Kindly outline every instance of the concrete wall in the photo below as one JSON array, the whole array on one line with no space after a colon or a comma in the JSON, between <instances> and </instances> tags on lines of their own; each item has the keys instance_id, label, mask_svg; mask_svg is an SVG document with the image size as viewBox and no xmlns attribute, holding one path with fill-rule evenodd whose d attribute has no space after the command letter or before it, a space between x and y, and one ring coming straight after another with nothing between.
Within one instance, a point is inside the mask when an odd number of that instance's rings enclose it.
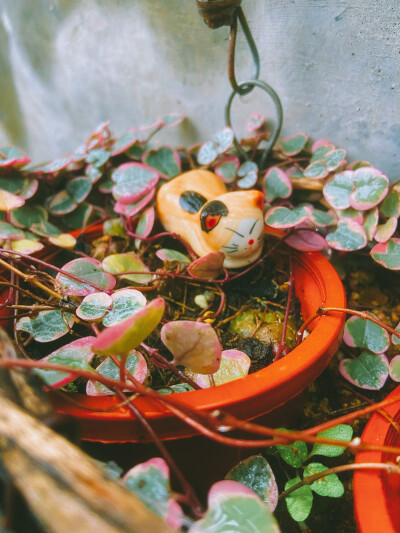
<instances>
[{"instance_id":1,"label":"concrete wall","mask_svg":"<svg viewBox=\"0 0 400 533\"><path fill-rule=\"evenodd\" d=\"M223 108L230 91L226 73L226 55L228 27L210 31L198 15L195 0L1 0L0 5L0 143L15 143L26 149L35 161L48 160L74 148L102 121L111 120L112 131L118 134L133 126L170 112L184 112L189 118L171 142L205 140L224 124ZM394 179L400 179L400 4L398 0L243 0L242 4L260 52L261 60L261 78L269 82L280 95L285 113L284 134L306 131L314 138L328 138L337 145L347 148L351 159L367 159ZM239 134L246 115L257 110L273 116L273 107L260 90L234 102L234 124ZM241 35L238 41L237 62L238 78L243 79L251 75L252 69L246 45Z\"/></svg>"}]
</instances>

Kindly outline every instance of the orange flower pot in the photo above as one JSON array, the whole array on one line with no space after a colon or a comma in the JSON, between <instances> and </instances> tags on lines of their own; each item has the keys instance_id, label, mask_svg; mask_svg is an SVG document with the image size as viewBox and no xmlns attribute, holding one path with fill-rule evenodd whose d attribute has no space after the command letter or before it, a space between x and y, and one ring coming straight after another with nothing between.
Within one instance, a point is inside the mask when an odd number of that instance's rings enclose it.
<instances>
[{"instance_id":1,"label":"orange flower pot","mask_svg":"<svg viewBox=\"0 0 400 533\"><path fill-rule=\"evenodd\" d=\"M253 419L277 409L304 390L324 369L337 349L341 339L345 317L344 313L334 313L318 318L310 324L310 333L302 343L281 359L263 369L248 376L217 387L175 394L174 397L184 405L194 407L202 411L218 409L226 411L244 420ZM147 442L149 438L140 423L126 407L116 407L120 402L116 397L90 397L78 394L60 395L54 392L51 396L54 406L59 413L74 417L78 422L83 439L101 442ZM320 253L298 253L294 261L295 293L301 302L302 315L305 319L315 312L321 305L337 307L344 307L346 303L344 288L338 275L332 265ZM140 397L135 400L135 405L146 418L161 439L167 440L196 435L195 430L181 422L156 400ZM100 232L98 225L84 233L87 240L95 238Z\"/></svg>"},{"instance_id":2,"label":"orange flower pot","mask_svg":"<svg viewBox=\"0 0 400 533\"><path fill-rule=\"evenodd\" d=\"M353 482L355 515L359 533L398 533L400 529L400 474L390 474L381 470L361 470L355 472ZM362 440L367 443L377 445L395 446L400 447L400 435L389 421L380 414L376 412L369 421L362 435ZM396 456L387 452L375 451L365 451L356 455L356 463L370 463L396 462ZM392 398L399 398L399 401L383 408L400 426L400 385L387 397Z\"/></svg>"}]
</instances>

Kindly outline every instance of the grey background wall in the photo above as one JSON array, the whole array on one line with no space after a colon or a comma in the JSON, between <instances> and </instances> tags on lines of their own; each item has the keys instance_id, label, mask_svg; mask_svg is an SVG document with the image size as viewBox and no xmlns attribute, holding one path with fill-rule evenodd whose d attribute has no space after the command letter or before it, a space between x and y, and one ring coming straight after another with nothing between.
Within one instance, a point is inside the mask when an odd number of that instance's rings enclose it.
<instances>
[{"instance_id":1,"label":"grey background wall","mask_svg":"<svg viewBox=\"0 0 400 533\"><path fill-rule=\"evenodd\" d=\"M118 134L133 126L170 112L184 112L189 118L170 141L190 143L207 139L224 124L223 109L230 90L226 74L226 55L228 28L209 30L198 15L195 0L1 0L0 5L0 144L13 143L25 149L36 162L53 158L75 148L102 121L111 119L111 130ZM269 82L280 95L285 112L284 135L306 130L313 138L328 138L337 145L347 148L350 158L369 160L394 180L400 178L400 6L399 0L243 0L242 5L260 51L261 61L261 78ZM246 116L257 110L273 116L272 106L259 90L234 102L234 123L239 132ZM245 40L238 38L237 62L238 78L248 78L252 71Z\"/></svg>"}]
</instances>

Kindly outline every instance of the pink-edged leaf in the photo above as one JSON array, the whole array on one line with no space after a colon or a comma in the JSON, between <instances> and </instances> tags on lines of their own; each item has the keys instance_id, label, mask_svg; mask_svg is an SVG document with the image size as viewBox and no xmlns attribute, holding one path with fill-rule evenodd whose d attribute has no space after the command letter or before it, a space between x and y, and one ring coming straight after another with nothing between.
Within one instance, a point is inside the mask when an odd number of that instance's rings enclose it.
<instances>
[{"instance_id":1,"label":"pink-edged leaf","mask_svg":"<svg viewBox=\"0 0 400 533\"><path fill-rule=\"evenodd\" d=\"M356 170L359 168L368 167L372 167L372 165L370 162L366 161L356 161L351 163L350 163L346 166L346 170Z\"/></svg>"},{"instance_id":2,"label":"pink-edged leaf","mask_svg":"<svg viewBox=\"0 0 400 533\"><path fill-rule=\"evenodd\" d=\"M75 320L71 313L65 313L59 310L40 311L37 316L29 317L26 316L19 319L16 325L16 331L23 331L27 333L38 342L43 343L51 342L69 333Z\"/></svg>"},{"instance_id":3,"label":"pink-edged leaf","mask_svg":"<svg viewBox=\"0 0 400 533\"><path fill-rule=\"evenodd\" d=\"M198 151L197 156L197 160L200 165L208 165L214 161L218 156L219 154L217 146L213 141L207 141L201 145Z\"/></svg>"},{"instance_id":4,"label":"pink-edged leaf","mask_svg":"<svg viewBox=\"0 0 400 533\"><path fill-rule=\"evenodd\" d=\"M169 179L177 176L181 171L182 164L180 156L176 149L166 146L162 146L162 147L145 152L142 157L143 163L157 170L162 177Z\"/></svg>"},{"instance_id":5,"label":"pink-edged leaf","mask_svg":"<svg viewBox=\"0 0 400 533\"><path fill-rule=\"evenodd\" d=\"M112 305L112 300L111 296L106 293L97 292L88 295L84 298L79 306L76 311L76 315L82 320L95 321L101 320L105 315Z\"/></svg>"},{"instance_id":6,"label":"pink-edged leaf","mask_svg":"<svg viewBox=\"0 0 400 533\"><path fill-rule=\"evenodd\" d=\"M398 218L400 215L400 192L397 188L393 188L388 194L383 201L379 207L380 214L384 217L388 218L389 217L394 217Z\"/></svg>"},{"instance_id":7,"label":"pink-edged leaf","mask_svg":"<svg viewBox=\"0 0 400 533\"><path fill-rule=\"evenodd\" d=\"M115 355L126 356L131 350L135 348L150 335L160 322L164 313L165 305L165 301L160 297L151 301L147 306L136 313L132 316L117 324L103 330L97 338L92 348L95 353L106 356L111 355Z\"/></svg>"},{"instance_id":8,"label":"pink-edged leaf","mask_svg":"<svg viewBox=\"0 0 400 533\"><path fill-rule=\"evenodd\" d=\"M258 130L264 126L266 119L266 117L259 113L255 112L250 115L246 121L246 131L250 133L252 133Z\"/></svg>"},{"instance_id":9,"label":"pink-edged leaf","mask_svg":"<svg viewBox=\"0 0 400 533\"><path fill-rule=\"evenodd\" d=\"M40 205L25 205L10 212L10 222L17 227L24 228L30 228L34 224L42 223L44 221L48 219L48 213L44 207Z\"/></svg>"},{"instance_id":10,"label":"pink-edged leaf","mask_svg":"<svg viewBox=\"0 0 400 533\"><path fill-rule=\"evenodd\" d=\"M44 245L37 241L30 239L20 239L11 241L11 246L9 247L5 245L4 248L11 248L13 251L22 253L27 255L35 253L43 249Z\"/></svg>"},{"instance_id":11,"label":"pink-edged leaf","mask_svg":"<svg viewBox=\"0 0 400 533\"><path fill-rule=\"evenodd\" d=\"M135 289L127 288L129 289L120 289L114 292L111 297L112 299L112 304L111 309L108 310L102 320L104 326L110 327L121 322L137 313L146 306L147 300L145 296L139 291Z\"/></svg>"},{"instance_id":12,"label":"pink-edged leaf","mask_svg":"<svg viewBox=\"0 0 400 533\"><path fill-rule=\"evenodd\" d=\"M35 166L29 169L29 172L35 174L56 174L62 170L66 169L71 162L71 156L67 156L39 165Z\"/></svg>"},{"instance_id":13,"label":"pink-edged leaf","mask_svg":"<svg viewBox=\"0 0 400 533\"><path fill-rule=\"evenodd\" d=\"M226 474L225 479L238 482L254 491L269 507L272 513L278 504L278 488L273 471L268 462L262 455L253 455L241 461Z\"/></svg>"},{"instance_id":14,"label":"pink-edged leaf","mask_svg":"<svg viewBox=\"0 0 400 533\"><path fill-rule=\"evenodd\" d=\"M354 187L353 180L353 171L343 171L333 176L324 186L323 193L328 203L335 209L346 209L350 207L350 198Z\"/></svg>"},{"instance_id":15,"label":"pink-edged leaf","mask_svg":"<svg viewBox=\"0 0 400 533\"><path fill-rule=\"evenodd\" d=\"M386 268L393 270L400 270L400 239L396 238L393 238L388 241L383 243L379 243L371 249L370 254L375 261L380 264Z\"/></svg>"},{"instance_id":16,"label":"pink-edged leaf","mask_svg":"<svg viewBox=\"0 0 400 533\"><path fill-rule=\"evenodd\" d=\"M334 171L345 164L346 151L343 149L333 149L325 154L324 158L326 165L327 170L330 172Z\"/></svg>"},{"instance_id":17,"label":"pink-edged leaf","mask_svg":"<svg viewBox=\"0 0 400 533\"><path fill-rule=\"evenodd\" d=\"M284 171L277 167L270 167L266 173L263 179L263 189L265 197L267 201L272 202L277 198L288 198L292 194L293 188L290 180Z\"/></svg>"},{"instance_id":18,"label":"pink-edged leaf","mask_svg":"<svg viewBox=\"0 0 400 533\"><path fill-rule=\"evenodd\" d=\"M268 506L259 497L256 493L241 483L226 480L215 483L211 488L208 497L208 509L206 514L202 519L195 522L189 530L189 533L228 533L238 532L279 533L280 529L273 515Z\"/></svg>"},{"instance_id":19,"label":"pink-edged leaf","mask_svg":"<svg viewBox=\"0 0 400 533\"><path fill-rule=\"evenodd\" d=\"M392 379L396 382L400 382L400 355L396 355L390 362L389 369L389 374Z\"/></svg>"},{"instance_id":20,"label":"pink-edged leaf","mask_svg":"<svg viewBox=\"0 0 400 533\"><path fill-rule=\"evenodd\" d=\"M113 171L111 177L115 184L113 188L113 197L121 204L133 204L142 198L152 190L153 190L159 179L159 173L153 168L142 163L130 162L121 165Z\"/></svg>"},{"instance_id":21,"label":"pink-edged leaf","mask_svg":"<svg viewBox=\"0 0 400 533\"><path fill-rule=\"evenodd\" d=\"M21 197L1 189L0 190L0 211L4 211L8 212L12 210L20 207L25 204L25 200Z\"/></svg>"},{"instance_id":22,"label":"pink-edged leaf","mask_svg":"<svg viewBox=\"0 0 400 533\"><path fill-rule=\"evenodd\" d=\"M311 148L311 150L313 154L317 152L320 148L328 148L327 152L328 151L332 150L334 147L334 146L329 140L323 139L321 139L314 142Z\"/></svg>"},{"instance_id":23,"label":"pink-edged leaf","mask_svg":"<svg viewBox=\"0 0 400 533\"><path fill-rule=\"evenodd\" d=\"M183 513L178 503L171 497L169 481L169 469L167 464L163 458L152 458L146 462L135 466L126 473L122 480L123 484L130 490L152 511L163 518L168 526L175 530L180 530L183 524Z\"/></svg>"},{"instance_id":24,"label":"pink-edged leaf","mask_svg":"<svg viewBox=\"0 0 400 533\"><path fill-rule=\"evenodd\" d=\"M25 233L19 229L16 228L12 225L6 222L0 221L0 239L24 239L25 237Z\"/></svg>"},{"instance_id":25,"label":"pink-edged leaf","mask_svg":"<svg viewBox=\"0 0 400 533\"><path fill-rule=\"evenodd\" d=\"M155 187L149 193L135 203L127 204L122 203L118 201L114 206L114 211L117 213L129 218L134 216L140 212L150 203L153 198L155 194Z\"/></svg>"},{"instance_id":26,"label":"pink-edged leaf","mask_svg":"<svg viewBox=\"0 0 400 533\"><path fill-rule=\"evenodd\" d=\"M207 323L183 320L178 320L164 325L161 330L161 340L173 354L175 364L182 365L194 372L202 374L211 374L217 371L220 365L222 348L217 335L214 329Z\"/></svg>"},{"instance_id":27,"label":"pink-edged leaf","mask_svg":"<svg viewBox=\"0 0 400 533\"><path fill-rule=\"evenodd\" d=\"M292 156L296 155L302 151L305 147L307 143L308 139L308 135L302 133L298 133L285 138L280 141L280 146L284 154L288 156Z\"/></svg>"},{"instance_id":28,"label":"pink-edged leaf","mask_svg":"<svg viewBox=\"0 0 400 533\"><path fill-rule=\"evenodd\" d=\"M372 208L379 204L384 199L388 192L389 188L389 179L378 170L372 167L367 168L360 168L354 171L353 172L353 181L354 189L350 197L350 203L353 208L364 211Z\"/></svg>"},{"instance_id":29,"label":"pink-edged leaf","mask_svg":"<svg viewBox=\"0 0 400 533\"><path fill-rule=\"evenodd\" d=\"M178 251L170 249L163 248L156 251L156 256L160 259L165 262L177 262L185 264L186 263L190 263L190 259L185 255Z\"/></svg>"},{"instance_id":30,"label":"pink-edged leaf","mask_svg":"<svg viewBox=\"0 0 400 533\"><path fill-rule=\"evenodd\" d=\"M107 121L100 124L90 136L86 142L86 149L89 151L97 147L101 148L106 142L110 140L111 136L109 128L110 121Z\"/></svg>"},{"instance_id":31,"label":"pink-edged leaf","mask_svg":"<svg viewBox=\"0 0 400 533\"><path fill-rule=\"evenodd\" d=\"M368 241L372 240L375 234L379 219L379 211L377 207L376 207L372 209L372 210L365 214L363 225L364 229L365 229Z\"/></svg>"},{"instance_id":32,"label":"pink-edged leaf","mask_svg":"<svg viewBox=\"0 0 400 533\"><path fill-rule=\"evenodd\" d=\"M337 218L336 214L332 211L328 212L317 209L314 206L310 205L308 206L312 210L312 214L309 219L313 226L319 228L324 228L328 226L331 226L337 223Z\"/></svg>"},{"instance_id":33,"label":"pink-edged leaf","mask_svg":"<svg viewBox=\"0 0 400 533\"><path fill-rule=\"evenodd\" d=\"M235 156L228 156L215 165L214 170L215 172L221 179L224 183L231 183L235 180L240 163L239 159Z\"/></svg>"},{"instance_id":34,"label":"pink-edged leaf","mask_svg":"<svg viewBox=\"0 0 400 533\"><path fill-rule=\"evenodd\" d=\"M328 245L324 237L316 232L315 230L299 229L294 233L285 239L286 244L298 250L306 252L310 251L320 251L327 247Z\"/></svg>"},{"instance_id":35,"label":"pink-edged leaf","mask_svg":"<svg viewBox=\"0 0 400 533\"><path fill-rule=\"evenodd\" d=\"M274 207L268 210L265 217L265 223L270 226L280 229L284 229L294 227L299 225L306 221L312 214L312 210L308 207L304 206L300 206L293 209L285 207Z\"/></svg>"},{"instance_id":36,"label":"pink-edged leaf","mask_svg":"<svg viewBox=\"0 0 400 533\"><path fill-rule=\"evenodd\" d=\"M15 168L19 168L29 163L31 160L22 150L14 146L9 147L0 147L0 168L11 167Z\"/></svg>"},{"instance_id":37,"label":"pink-edged leaf","mask_svg":"<svg viewBox=\"0 0 400 533\"><path fill-rule=\"evenodd\" d=\"M127 357L125 364L126 371L132 375L139 383L143 383L145 381L148 374L148 369L146 361L142 354L136 350L132 350ZM110 357L106 357L95 370L104 377L111 379L118 380L120 379L120 370ZM108 396L113 395L116 393L104 385L95 380L89 380L86 387L86 394L89 396ZM126 383L130 383L128 377L126 377Z\"/></svg>"},{"instance_id":38,"label":"pink-edged leaf","mask_svg":"<svg viewBox=\"0 0 400 533\"><path fill-rule=\"evenodd\" d=\"M135 230L135 234L140 235L144 238L149 236L153 228L155 220L155 210L153 206L150 206L143 211L140 216ZM135 238L135 245L136 249L139 249L141 242L141 238Z\"/></svg>"},{"instance_id":39,"label":"pink-edged leaf","mask_svg":"<svg viewBox=\"0 0 400 533\"><path fill-rule=\"evenodd\" d=\"M396 335L392 334L391 339L392 343L395 345L399 345L400 343L400 338ZM396 331L400 333L400 322L399 322L396 327Z\"/></svg>"},{"instance_id":40,"label":"pink-edged leaf","mask_svg":"<svg viewBox=\"0 0 400 533\"><path fill-rule=\"evenodd\" d=\"M346 321L343 339L346 344L351 347L358 347L369 351L378 354L385 352L390 347L390 338L388 333L380 326L370 320L365 320L362 318L357 316L353 316Z\"/></svg>"},{"instance_id":41,"label":"pink-edged leaf","mask_svg":"<svg viewBox=\"0 0 400 533\"><path fill-rule=\"evenodd\" d=\"M124 152L138 141L137 132L136 128L132 128L125 133L115 141L114 146L113 144L111 155L114 156L118 155Z\"/></svg>"},{"instance_id":42,"label":"pink-edged leaf","mask_svg":"<svg viewBox=\"0 0 400 533\"><path fill-rule=\"evenodd\" d=\"M149 272L149 268L141 259L138 255L133 252L128 252L123 254L112 254L108 256L103 260L102 265L103 270L111 274L120 274L120 278L127 280L129 282L140 285L149 283L154 278ZM123 274L126 272L136 272L132 274Z\"/></svg>"},{"instance_id":43,"label":"pink-edged leaf","mask_svg":"<svg viewBox=\"0 0 400 533\"><path fill-rule=\"evenodd\" d=\"M382 354L377 355L367 351L363 351L360 356L354 359L345 359L340 362L339 369L342 376L348 381L354 385L363 389L370 390L380 390L385 383L389 374L389 363L387 357Z\"/></svg>"},{"instance_id":44,"label":"pink-edged leaf","mask_svg":"<svg viewBox=\"0 0 400 533\"><path fill-rule=\"evenodd\" d=\"M115 286L116 282L115 278L110 274L102 271L100 261L92 258L79 258L71 261L64 265L62 270L82 279L83 281L78 281L62 273L57 274L56 279L60 285L63 294L81 296L85 296L92 293L97 292L100 288L105 291L110 290ZM84 281L87 281L97 286L97 288L87 284Z\"/></svg>"},{"instance_id":45,"label":"pink-edged leaf","mask_svg":"<svg viewBox=\"0 0 400 533\"><path fill-rule=\"evenodd\" d=\"M161 117L160 121L162 122L163 127L174 127L180 124L185 120L186 116L182 114L178 113L174 113Z\"/></svg>"},{"instance_id":46,"label":"pink-edged leaf","mask_svg":"<svg viewBox=\"0 0 400 533\"><path fill-rule=\"evenodd\" d=\"M92 370L90 363L94 356L92 351L92 347L95 337L89 336L74 341L62 347L40 360L43 362L60 364L84 370ZM50 370L35 369L34 371L41 376L48 386L52 388L61 387L76 379L76 375L58 371Z\"/></svg>"},{"instance_id":47,"label":"pink-edged leaf","mask_svg":"<svg viewBox=\"0 0 400 533\"><path fill-rule=\"evenodd\" d=\"M37 191L39 183L38 180L34 179L26 179L23 187L18 193L18 195L22 198L26 200L34 196Z\"/></svg>"},{"instance_id":48,"label":"pink-edged leaf","mask_svg":"<svg viewBox=\"0 0 400 533\"><path fill-rule=\"evenodd\" d=\"M303 172L305 177L313 179L321 179L325 178L329 175L329 171L327 168L326 163L324 159L320 159L311 163L305 168Z\"/></svg>"},{"instance_id":49,"label":"pink-edged leaf","mask_svg":"<svg viewBox=\"0 0 400 533\"><path fill-rule=\"evenodd\" d=\"M188 273L192 276L196 278L205 279L216 279L220 276L223 271L223 266L225 255L223 252L211 252L206 255L193 261L188 267Z\"/></svg>"},{"instance_id":50,"label":"pink-edged leaf","mask_svg":"<svg viewBox=\"0 0 400 533\"><path fill-rule=\"evenodd\" d=\"M237 174L241 178L237 183L239 188L245 189L249 189L253 188L256 184L258 179L258 167L256 163L252 161L245 161L239 168Z\"/></svg>"},{"instance_id":51,"label":"pink-edged leaf","mask_svg":"<svg viewBox=\"0 0 400 533\"><path fill-rule=\"evenodd\" d=\"M298 167L294 165L286 169L286 173L289 178L292 179L304 178L305 177L301 169Z\"/></svg>"},{"instance_id":52,"label":"pink-edged leaf","mask_svg":"<svg viewBox=\"0 0 400 533\"><path fill-rule=\"evenodd\" d=\"M341 210L337 210L337 214L339 219L350 219L356 222L361 225L363 225L364 219L363 212L361 211L356 210L351 207L349 207L349 208Z\"/></svg>"},{"instance_id":53,"label":"pink-edged leaf","mask_svg":"<svg viewBox=\"0 0 400 533\"><path fill-rule=\"evenodd\" d=\"M219 369L212 375L213 379L213 383L210 379L210 375L203 374L189 373L190 377L202 388L207 388L214 385L218 386L240 378L247 377L251 362L250 358L244 352L233 349L231 350L223 350L221 356L221 361Z\"/></svg>"},{"instance_id":54,"label":"pink-edged leaf","mask_svg":"<svg viewBox=\"0 0 400 533\"><path fill-rule=\"evenodd\" d=\"M331 232L326 236L326 240L331 248L342 251L353 251L364 248L367 243L367 237L363 226L350 219L344 219L338 222L336 230Z\"/></svg>"},{"instance_id":55,"label":"pink-edged leaf","mask_svg":"<svg viewBox=\"0 0 400 533\"><path fill-rule=\"evenodd\" d=\"M392 236L395 232L397 228L398 221L397 217L391 217L384 223L377 226L374 237L377 242L379 243L388 241Z\"/></svg>"}]
</instances>

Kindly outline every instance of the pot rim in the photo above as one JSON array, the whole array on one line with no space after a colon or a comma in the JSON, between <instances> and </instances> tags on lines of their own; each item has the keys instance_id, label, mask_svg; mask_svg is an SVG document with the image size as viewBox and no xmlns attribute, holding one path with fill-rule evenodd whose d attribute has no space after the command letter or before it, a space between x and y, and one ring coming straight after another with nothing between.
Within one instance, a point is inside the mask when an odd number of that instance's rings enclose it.
<instances>
[{"instance_id":1,"label":"pot rim","mask_svg":"<svg viewBox=\"0 0 400 533\"><path fill-rule=\"evenodd\" d=\"M395 519L392 514L394 509L400 507L400 485L397 489L397 495L399 501L395 502L387 484L387 474L381 471L367 470L354 471L353 482L354 504L355 517L360 533L374 533L379 530L388 533L398 533L400 524L400 512ZM396 440L400 444L400 436L387 419L378 413L374 413L368 422L362 434L362 441L376 445L394 445ZM364 451L356 454L355 463L362 463L371 462L377 463L395 460L394 454L380 451ZM399 398L399 401L385 407L384 411L400 425L400 385L386 398Z\"/></svg>"}]
</instances>

